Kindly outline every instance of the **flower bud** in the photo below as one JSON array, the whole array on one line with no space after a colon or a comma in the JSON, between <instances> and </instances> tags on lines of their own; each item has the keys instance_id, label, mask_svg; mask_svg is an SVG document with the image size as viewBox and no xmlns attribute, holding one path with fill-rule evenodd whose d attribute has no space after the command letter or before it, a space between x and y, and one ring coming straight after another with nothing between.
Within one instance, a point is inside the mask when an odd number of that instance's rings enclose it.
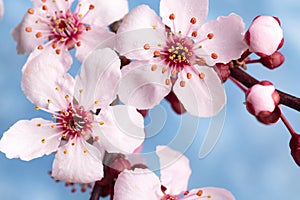
<instances>
[{"instance_id":1,"label":"flower bud","mask_svg":"<svg viewBox=\"0 0 300 200\"><path fill-rule=\"evenodd\" d=\"M217 63L213 68L217 73L219 77L223 84L227 79L228 79L230 75L230 71L229 68L230 64Z\"/></svg>"},{"instance_id":2,"label":"flower bud","mask_svg":"<svg viewBox=\"0 0 300 200\"><path fill-rule=\"evenodd\" d=\"M285 60L284 55L277 51L276 52L269 56L265 56L260 59L262 64L266 67L270 69L274 69L280 66L284 61Z\"/></svg>"},{"instance_id":3,"label":"flower bud","mask_svg":"<svg viewBox=\"0 0 300 200\"><path fill-rule=\"evenodd\" d=\"M280 99L279 95L274 86L271 82L267 81L263 81L251 87L246 93L246 107L249 112L256 117L259 122L266 124L271 124L277 122L280 117L281 113L281 112L278 106Z\"/></svg>"},{"instance_id":4,"label":"flower bud","mask_svg":"<svg viewBox=\"0 0 300 200\"><path fill-rule=\"evenodd\" d=\"M300 135L292 135L292 137L289 144L291 151L291 155L298 166L300 166Z\"/></svg>"},{"instance_id":5,"label":"flower bud","mask_svg":"<svg viewBox=\"0 0 300 200\"><path fill-rule=\"evenodd\" d=\"M283 32L281 28L279 19L275 17L269 16L257 16L253 21L245 35L245 39L249 47L250 52L254 52L259 55L262 56L270 55L272 54L280 48L283 44L284 40L283 36Z\"/></svg>"}]
</instances>

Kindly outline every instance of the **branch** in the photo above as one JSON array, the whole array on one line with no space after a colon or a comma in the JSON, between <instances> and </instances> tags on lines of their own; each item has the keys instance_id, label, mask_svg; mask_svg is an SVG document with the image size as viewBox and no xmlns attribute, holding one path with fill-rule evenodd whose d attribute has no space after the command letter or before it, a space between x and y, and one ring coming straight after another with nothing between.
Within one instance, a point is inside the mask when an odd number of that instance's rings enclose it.
<instances>
[{"instance_id":1,"label":"branch","mask_svg":"<svg viewBox=\"0 0 300 200\"><path fill-rule=\"evenodd\" d=\"M102 186L96 182L95 182L91 195L90 200L99 200L101 195L102 190Z\"/></svg>"},{"instance_id":2,"label":"branch","mask_svg":"<svg viewBox=\"0 0 300 200\"><path fill-rule=\"evenodd\" d=\"M230 73L230 75L247 87L249 88L255 84L257 84L259 81L247 73L243 70L237 67L232 67L234 68L230 68L231 75ZM284 92L277 90L280 96L280 104L282 104L286 106L296 110L300 112L300 98L294 96Z\"/></svg>"}]
</instances>

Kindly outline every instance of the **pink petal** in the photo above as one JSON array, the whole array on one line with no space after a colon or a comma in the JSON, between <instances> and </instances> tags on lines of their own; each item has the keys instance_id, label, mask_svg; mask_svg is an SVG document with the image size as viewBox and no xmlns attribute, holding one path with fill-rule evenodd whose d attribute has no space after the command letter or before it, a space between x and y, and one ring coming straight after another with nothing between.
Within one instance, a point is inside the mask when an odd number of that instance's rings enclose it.
<instances>
[{"instance_id":1,"label":"pink petal","mask_svg":"<svg viewBox=\"0 0 300 200\"><path fill-rule=\"evenodd\" d=\"M36 118L31 120L21 120L14 124L9 130L4 133L2 138L0 141L0 150L5 153L7 158L19 158L26 161L43 156L44 155L48 155L53 152L57 150L60 143L61 135L57 128L52 128L50 125L54 123L40 118Z\"/></svg>"},{"instance_id":2,"label":"pink petal","mask_svg":"<svg viewBox=\"0 0 300 200\"><path fill-rule=\"evenodd\" d=\"M81 33L79 41L81 42L81 43L80 47L76 46L76 58L81 61L83 61L88 54L93 50L97 48L106 48L104 47L114 48L115 44L115 35L112 31L111 33L107 28L101 27L93 26L93 28L89 31Z\"/></svg>"},{"instance_id":3,"label":"pink petal","mask_svg":"<svg viewBox=\"0 0 300 200\"><path fill-rule=\"evenodd\" d=\"M36 105L43 108L54 110L61 110L62 108L66 108L70 101L70 99L64 97L67 95L71 97L73 96L74 81L71 76L65 72L65 67L55 55L46 54L40 54L40 56L37 56L29 61L23 69L23 74L21 84L22 89L29 100Z\"/></svg>"},{"instance_id":4,"label":"pink petal","mask_svg":"<svg viewBox=\"0 0 300 200\"><path fill-rule=\"evenodd\" d=\"M64 145L59 148L55 157L53 164L52 171L52 175L56 180L60 180L68 182L79 183L88 183L93 182L99 180L103 177L103 173L102 156L99 150L95 147L86 142L83 138L77 137L70 140Z\"/></svg>"},{"instance_id":5,"label":"pink petal","mask_svg":"<svg viewBox=\"0 0 300 200\"><path fill-rule=\"evenodd\" d=\"M195 70L190 70L182 71L183 74L179 78L174 85L173 90L174 92L185 108L190 114L200 117L210 117L217 114L223 107L226 102L226 96L225 91L219 78L216 72L211 68L206 66L202 66L194 65ZM187 73L191 73L191 79L187 79ZM184 81L185 85L183 88L179 82ZM204 77L202 78L198 77L200 73Z\"/></svg>"},{"instance_id":6,"label":"pink petal","mask_svg":"<svg viewBox=\"0 0 300 200\"><path fill-rule=\"evenodd\" d=\"M203 43L200 43L206 55L198 53L198 55L205 58L208 65L212 66L216 63L226 63L232 60L240 58L241 54L247 49L247 45L244 41L244 29L245 25L241 17L233 13L228 16L222 16L217 18L217 20L210 21L202 26L199 31L199 37L196 38L199 40L206 38L209 33L213 33L213 38L205 40ZM217 59L212 59L212 53L217 53Z\"/></svg>"},{"instance_id":7,"label":"pink petal","mask_svg":"<svg viewBox=\"0 0 300 200\"><path fill-rule=\"evenodd\" d=\"M90 54L84 61L81 68L80 75L76 77L75 92L75 96L79 103L87 108L89 108L93 106L98 107L108 106L116 97L116 93L118 89L118 84L121 77L120 65L120 61L118 55L112 50L107 48L105 49L97 49Z\"/></svg>"},{"instance_id":8,"label":"pink petal","mask_svg":"<svg viewBox=\"0 0 300 200\"><path fill-rule=\"evenodd\" d=\"M114 191L114 200L132 200L136 199L147 200L158 200L162 197L162 193L160 189L160 183L158 177L151 171L147 169L141 169L137 168L133 171L129 170L125 170L119 174L119 175L116 181Z\"/></svg>"},{"instance_id":9,"label":"pink petal","mask_svg":"<svg viewBox=\"0 0 300 200\"><path fill-rule=\"evenodd\" d=\"M27 54L31 53L34 49L36 49L39 44L42 44L49 39L47 38L49 37L43 36L39 38L35 37L35 33L25 31L26 27L31 27L33 31L34 30L44 30L44 29L48 30L49 28L43 23L35 23L38 18L41 12L35 11L34 14L30 14L26 12L22 20L17 26L17 27L13 29L11 33L14 39L17 43L17 53L20 54Z\"/></svg>"},{"instance_id":10,"label":"pink petal","mask_svg":"<svg viewBox=\"0 0 300 200\"><path fill-rule=\"evenodd\" d=\"M194 31L198 29L198 27L204 23L206 19L208 12L208 0L183 0L185 1L179 0L161 0L160 3L160 16L162 17L163 23L170 27L173 32L175 31L173 26L173 22L169 18L170 14L174 14L175 18L174 22L176 31L177 32L181 31L184 34L186 34L191 24L190 22L191 18L195 17L197 21L193 26L192 30L190 31Z\"/></svg>"},{"instance_id":11,"label":"pink petal","mask_svg":"<svg viewBox=\"0 0 300 200\"><path fill-rule=\"evenodd\" d=\"M144 61L135 61L126 66L122 70L122 77L118 93L120 100L127 105L131 105L139 109L149 109L160 103L161 100L170 92L171 88L171 84L166 85L166 81L170 75L166 72L162 74L163 65L159 64L152 64L148 62Z\"/></svg>"},{"instance_id":12,"label":"pink petal","mask_svg":"<svg viewBox=\"0 0 300 200\"><path fill-rule=\"evenodd\" d=\"M156 149L156 154L158 155L160 162L160 166L161 182L163 186L167 188L166 194L167 193L168 194L177 195L187 190L188 182L189 178L191 174L191 171L188 158L184 156L181 152L176 151L172 149L167 146L157 146Z\"/></svg>"},{"instance_id":13,"label":"pink petal","mask_svg":"<svg viewBox=\"0 0 300 200\"><path fill-rule=\"evenodd\" d=\"M190 191L189 192L189 197L183 199L186 200L191 200L200 199L200 198L205 200L235 200L235 198L231 193L231 192L227 190L222 188L212 187L203 187L205 188L194 189ZM199 195L200 193L201 195L200 197ZM197 194L198 193L198 196Z\"/></svg>"},{"instance_id":14,"label":"pink petal","mask_svg":"<svg viewBox=\"0 0 300 200\"><path fill-rule=\"evenodd\" d=\"M122 105L118 105L114 106L109 106L106 108L101 109L99 116L96 117L96 119L99 123L95 125L93 133L94 137L98 137L99 138L98 142L110 153L132 153L138 147L143 143L145 135L144 128L144 121L142 116L134 107Z\"/></svg>"},{"instance_id":15,"label":"pink petal","mask_svg":"<svg viewBox=\"0 0 300 200\"><path fill-rule=\"evenodd\" d=\"M166 38L166 34L164 25L161 21L160 17L147 5L140 5L133 9L124 19L118 30L117 39L117 44L116 48L120 54L132 59L142 60L143 59L150 59L153 55L153 51L157 49L158 44L163 44ZM150 49L146 50L145 51L144 47L147 43Z\"/></svg>"},{"instance_id":16,"label":"pink petal","mask_svg":"<svg viewBox=\"0 0 300 200\"><path fill-rule=\"evenodd\" d=\"M112 23L122 18L128 11L129 10L128 5L128 1L126 0L101 1L98 0L81 0L78 2L82 4L82 5L80 9L80 13L85 14L86 12L89 12L83 20L84 23L95 25L103 27L107 26ZM94 9L88 11L90 6L90 5L94 5Z\"/></svg>"}]
</instances>

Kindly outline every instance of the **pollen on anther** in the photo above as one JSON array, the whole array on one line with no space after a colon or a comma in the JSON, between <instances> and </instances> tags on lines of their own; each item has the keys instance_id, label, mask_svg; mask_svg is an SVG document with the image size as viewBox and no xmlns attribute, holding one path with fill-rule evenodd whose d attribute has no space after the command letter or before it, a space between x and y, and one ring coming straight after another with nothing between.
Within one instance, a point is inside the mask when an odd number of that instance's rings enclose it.
<instances>
[{"instance_id":1,"label":"pollen on anther","mask_svg":"<svg viewBox=\"0 0 300 200\"><path fill-rule=\"evenodd\" d=\"M84 90L83 89L79 89L79 93L82 94Z\"/></svg>"},{"instance_id":2,"label":"pollen on anther","mask_svg":"<svg viewBox=\"0 0 300 200\"><path fill-rule=\"evenodd\" d=\"M187 78L190 79L192 78L192 74L191 73L187 73Z\"/></svg>"},{"instance_id":3,"label":"pollen on anther","mask_svg":"<svg viewBox=\"0 0 300 200\"><path fill-rule=\"evenodd\" d=\"M211 198L212 197L209 193L207 196L207 198Z\"/></svg>"},{"instance_id":4,"label":"pollen on anther","mask_svg":"<svg viewBox=\"0 0 300 200\"><path fill-rule=\"evenodd\" d=\"M75 44L79 47L81 46L81 42L80 41Z\"/></svg>"},{"instance_id":5,"label":"pollen on anther","mask_svg":"<svg viewBox=\"0 0 300 200\"><path fill-rule=\"evenodd\" d=\"M54 49L57 47L57 43L55 42L53 42L51 46L52 46L53 50Z\"/></svg>"},{"instance_id":6,"label":"pollen on anther","mask_svg":"<svg viewBox=\"0 0 300 200\"><path fill-rule=\"evenodd\" d=\"M176 19L175 18L175 14L173 13L169 15L169 19L172 20Z\"/></svg>"},{"instance_id":7,"label":"pollen on anther","mask_svg":"<svg viewBox=\"0 0 300 200\"><path fill-rule=\"evenodd\" d=\"M35 125L38 127L41 127L41 124L39 123Z\"/></svg>"},{"instance_id":8,"label":"pollen on anther","mask_svg":"<svg viewBox=\"0 0 300 200\"><path fill-rule=\"evenodd\" d=\"M163 73L167 72L167 68L162 68L162 73L165 74Z\"/></svg>"},{"instance_id":9,"label":"pollen on anther","mask_svg":"<svg viewBox=\"0 0 300 200\"><path fill-rule=\"evenodd\" d=\"M99 136L95 136L94 140L95 142L99 141Z\"/></svg>"},{"instance_id":10,"label":"pollen on anther","mask_svg":"<svg viewBox=\"0 0 300 200\"><path fill-rule=\"evenodd\" d=\"M28 14L34 14L34 9L31 8L27 10Z\"/></svg>"},{"instance_id":11,"label":"pollen on anther","mask_svg":"<svg viewBox=\"0 0 300 200\"><path fill-rule=\"evenodd\" d=\"M72 142L71 145L74 146L75 144L75 142Z\"/></svg>"},{"instance_id":12,"label":"pollen on anther","mask_svg":"<svg viewBox=\"0 0 300 200\"><path fill-rule=\"evenodd\" d=\"M195 24L197 21L195 17L192 17L190 21L191 24Z\"/></svg>"},{"instance_id":13,"label":"pollen on anther","mask_svg":"<svg viewBox=\"0 0 300 200\"><path fill-rule=\"evenodd\" d=\"M86 31L90 31L92 29L91 26L87 26L89 27L86 27Z\"/></svg>"},{"instance_id":14,"label":"pollen on anther","mask_svg":"<svg viewBox=\"0 0 300 200\"><path fill-rule=\"evenodd\" d=\"M50 105L51 101L49 98L47 101Z\"/></svg>"},{"instance_id":15,"label":"pollen on anther","mask_svg":"<svg viewBox=\"0 0 300 200\"><path fill-rule=\"evenodd\" d=\"M66 150L64 150L63 153L66 154L69 152Z\"/></svg>"},{"instance_id":16,"label":"pollen on anther","mask_svg":"<svg viewBox=\"0 0 300 200\"><path fill-rule=\"evenodd\" d=\"M26 27L25 30L27 32L32 32L32 28L30 27Z\"/></svg>"},{"instance_id":17,"label":"pollen on anther","mask_svg":"<svg viewBox=\"0 0 300 200\"><path fill-rule=\"evenodd\" d=\"M56 87L55 90L59 91L61 89L58 87Z\"/></svg>"},{"instance_id":18,"label":"pollen on anther","mask_svg":"<svg viewBox=\"0 0 300 200\"><path fill-rule=\"evenodd\" d=\"M51 128L55 128L55 125L51 125Z\"/></svg>"},{"instance_id":19,"label":"pollen on anther","mask_svg":"<svg viewBox=\"0 0 300 200\"><path fill-rule=\"evenodd\" d=\"M180 85L181 87L185 87L185 81L180 81Z\"/></svg>"},{"instance_id":20,"label":"pollen on anther","mask_svg":"<svg viewBox=\"0 0 300 200\"><path fill-rule=\"evenodd\" d=\"M70 97L67 93L67 95L65 95L65 99L68 99Z\"/></svg>"},{"instance_id":21,"label":"pollen on anther","mask_svg":"<svg viewBox=\"0 0 300 200\"><path fill-rule=\"evenodd\" d=\"M46 5L43 5L42 8L43 10L47 10L48 9Z\"/></svg>"},{"instance_id":22,"label":"pollen on anther","mask_svg":"<svg viewBox=\"0 0 300 200\"><path fill-rule=\"evenodd\" d=\"M165 82L166 85L170 85L171 82L170 79L166 79Z\"/></svg>"},{"instance_id":23,"label":"pollen on anther","mask_svg":"<svg viewBox=\"0 0 300 200\"><path fill-rule=\"evenodd\" d=\"M38 38L42 37L42 33L40 32L39 32L35 34L35 37Z\"/></svg>"},{"instance_id":24,"label":"pollen on anther","mask_svg":"<svg viewBox=\"0 0 300 200\"><path fill-rule=\"evenodd\" d=\"M204 79L205 78L205 74L203 73L199 73L199 77L200 79Z\"/></svg>"},{"instance_id":25,"label":"pollen on anther","mask_svg":"<svg viewBox=\"0 0 300 200\"><path fill-rule=\"evenodd\" d=\"M198 34L197 31L193 31L192 34L193 37L197 37Z\"/></svg>"},{"instance_id":26,"label":"pollen on anther","mask_svg":"<svg viewBox=\"0 0 300 200\"><path fill-rule=\"evenodd\" d=\"M154 50L154 57L159 57L160 56L160 52L156 50L155 52Z\"/></svg>"},{"instance_id":27,"label":"pollen on anther","mask_svg":"<svg viewBox=\"0 0 300 200\"><path fill-rule=\"evenodd\" d=\"M35 110L39 110L40 109L39 106L35 106Z\"/></svg>"},{"instance_id":28,"label":"pollen on anther","mask_svg":"<svg viewBox=\"0 0 300 200\"><path fill-rule=\"evenodd\" d=\"M104 122L102 121L99 122L100 125L104 125Z\"/></svg>"},{"instance_id":29,"label":"pollen on anther","mask_svg":"<svg viewBox=\"0 0 300 200\"><path fill-rule=\"evenodd\" d=\"M213 33L209 33L207 36L208 39L211 39L215 36L214 35Z\"/></svg>"},{"instance_id":30,"label":"pollen on anther","mask_svg":"<svg viewBox=\"0 0 300 200\"><path fill-rule=\"evenodd\" d=\"M99 101L95 100L97 101L94 101L95 106L96 105L99 104Z\"/></svg>"},{"instance_id":31,"label":"pollen on anther","mask_svg":"<svg viewBox=\"0 0 300 200\"><path fill-rule=\"evenodd\" d=\"M200 196L204 193L203 192L202 190L198 190L196 194L198 195L196 196Z\"/></svg>"},{"instance_id":32,"label":"pollen on anther","mask_svg":"<svg viewBox=\"0 0 300 200\"><path fill-rule=\"evenodd\" d=\"M211 56L211 58L216 59L218 58L218 55L216 53L212 53Z\"/></svg>"},{"instance_id":33,"label":"pollen on anther","mask_svg":"<svg viewBox=\"0 0 300 200\"><path fill-rule=\"evenodd\" d=\"M42 45L38 45L37 49L39 50L43 50L43 46Z\"/></svg>"},{"instance_id":34,"label":"pollen on anther","mask_svg":"<svg viewBox=\"0 0 300 200\"><path fill-rule=\"evenodd\" d=\"M88 152L88 149L86 147L83 152L86 153Z\"/></svg>"},{"instance_id":35,"label":"pollen on anther","mask_svg":"<svg viewBox=\"0 0 300 200\"><path fill-rule=\"evenodd\" d=\"M41 141L42 144L43 142L43 144L47 141L43 138Z\"/></svg>"},{"instance_id":36,"label":"pollen on anther","mask_svg":"<svg viewBox=\"0 0 300 200\"><path fill-rule=\"evenodd\" d=\"M93 10L95 7L92 3L89 7L89 10Z\"/></svg>"},{"instance_id":37,"label":"pollen on anther","mask_svg":"<svg viewBox=\"0 0 300 200\"><path fill-rule=\"evenodd\" d=\"M185 196L189 194L189 191L188 190L184 192L184 194Z\"/></svg>"},{"instance_id":38,"label":"pollen on anther","mask_svg":"<svg viewBox=\"0 0 300 200\"><path fill-rule=\"evenodd\" d=\"M152 65L151 68L152 71L155 71L157 69L157 65Z\"/></svg>"},{"instance_id":39,"label":"pollen on anther","mask_svg":"<svg viewBox=\"0 0 300 200\"><path fill-rule=\"evenodd\" d=\"M61 52L61 50L60 49L56 49L56 51L55 51L58 56Z\"/></svg>"},{"instance_id":40,"label":"pollen on anther","mask_svg":"<svg viewBox=\"0 0 300 200\"><path fill-rule=\"evenodd\" d=\"M176 76L178 73L178 71L174 70L172 70L171 74L172 76Z\"/></svg>"},{"instance_id":41,"label":"pollen on anther","mask_svg":"<svg viewBox=\"0 0 300 200\"><path fill-rule=\"evenodd\" d=\"M150 49L150 45L149 44L145 44L143 48L146 50L149 50Z\"/></svg>"}]
</instances>

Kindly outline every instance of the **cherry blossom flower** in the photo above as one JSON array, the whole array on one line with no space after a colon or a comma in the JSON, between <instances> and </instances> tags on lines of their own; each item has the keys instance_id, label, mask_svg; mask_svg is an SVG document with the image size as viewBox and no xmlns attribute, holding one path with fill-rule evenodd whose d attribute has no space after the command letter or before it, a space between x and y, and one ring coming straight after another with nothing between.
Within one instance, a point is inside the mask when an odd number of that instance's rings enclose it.
<instances>
[{"instance_id":1,"label":"cherry blossom flower","mask_svg":"<svg viewBox=\"0 0 300 200\"><path fill-rule=\"evenodd\" d=\"M4 7L3 0L0 0L0 19L1 19L4 13Z\"/></svg>"},{"instance_id":2,"label":"cherry blossom flower","mask_svg":"<svg viewBox=\"0 0 300 200\"><path fill-rule=\"evenodd\" d=\"M235 14L220 17L216 20L205 23L208 9L208 0L161 0L160 5L160 15L162 19L151 9L145 5L138 6L125 16L123 22L118 30L116 47L121 54L135 61L122 68L122 78L119 93L120 100L126 104L133 105L140 109L148 109L157 105L172 89L189 113L196 116L205 117L209 117L218 113L226 102L226 98L224 90L218 76L211 66L217 63L226 63L234 59L238 59L247 48L243 35L244 25L242 18Z\"/></svg>"},{"instance_id":3,"label":"cherry blossom flower","mask_svg":"<svg viewBox=\"0 0 300 200\"><path fill-rule=\"evenodd\" d=\"M282 47L284 41L282 28L280 26L280 22L278 18L271 16L257 16L253 21L245 35L245 37L246 41L249 46L249 48L250 52L254 52L260 55L264 55L264 56L273 54L277 50Z\"/></svg>"},{"instance_id":4,"label":"cherry blossom flower","mask_svg":"<svg viewBox=\"0 0 300 200\"><path fill-rule=\"evenodd\" d=\"M33 50L38 51L48 48L52 49L52 53L57 54L63 54L62 59L70 56L68 52L69 49L76 48L76 56L81 62L86 55L98 45L114 35L114 33L110 32L107 27L109 24L123 17L128 11L128 4L127 0L102 1L96 0L79 0L76 8L72 11L72 4L75 0L34 0L33 2L34 6L27 11L22 21L12 32L13 37L17 42L17 51L21 54L30 54ZM103 46L110 47L111 44L103 44ZM65 64L69 65L70 61Z\"/></svg>"},{"instance_id":5,"label":"cherry blossom flower","mask_svg":"<svg viewBox=\"0 0 300 200\"><path fill-rule=\"evenodd\" d=\"M144 169L136 168L134 171L130 170L125 170L119 174L115 184L114 200L132 199L155 200L178 200L182 199L188 200L197 199L226 200L233 200L235 199L231 193L225 189L213 187L206 187L187 191L188 182L191 172L188 159L180 153L166 146L157 146L156 152L159 158L161 167L160 174L160 180L153 172L148 169Z\"/></svg>"},{"instance_id":6,"label":"cherry blossom flower","mask_svg":"<svg viewBox=\"0 0 300 200\"><path fill-rule=\"evenodd\" d=\"M121 73L120 70L120 62L116 53L110 49L98 49L91 53L83 63L80 74L74 80L69 74L65 73L64 67L55 56L46 55L41 59L37 58L32 60L23 71L22 84L22 88L29 100L36 105L36 110L40 109L52 114L53 121L40 118L35 118L31 120L20 120L5 132L0 142L0 150L5 153L8 158L19 158L26 161L56 152L53 164L52 175L55 179L70 182L75 182L86 183L98 180L103 177L103 168L102 163L103 151L114 153L131 153L142 144L144 137L143 118L133 107L122 105L110 106L111 102L116 98L116 92Z\"/></svg>"}]
</instances>

